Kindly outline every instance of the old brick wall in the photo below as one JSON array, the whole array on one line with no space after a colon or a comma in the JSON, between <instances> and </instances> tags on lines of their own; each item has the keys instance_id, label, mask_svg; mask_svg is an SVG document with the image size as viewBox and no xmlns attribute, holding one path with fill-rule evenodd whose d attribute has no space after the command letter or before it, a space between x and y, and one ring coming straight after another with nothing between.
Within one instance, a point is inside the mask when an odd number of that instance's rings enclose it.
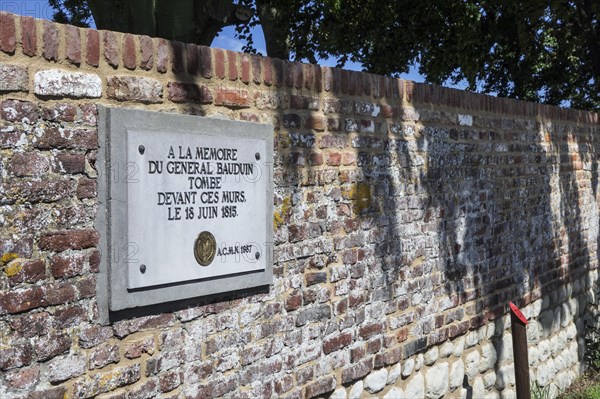
<instances>
[{"instance_id":1,"label":"old brick wall","mask_svg":"<svg viewBox=\"0 0 600 399\"><path fill-rule=\"evenodd\" d=\"M515 397L508 301L514 301L531 320L528 329L532 379L555 392L569 385L582 369L586 315L591 313L598 285L598 118L596 114L508 100L356 72L283 61L140 36L76 28L0 12L0 397L17 398L99 397L103 398L318 397ZM268 291L239 292L210 302L200 298L181 307L99 324L95 284L101 257L95 223L97 209L97 104L270 123L274 126L275 148L274 283Z\"/></svg>"}]
</instances>

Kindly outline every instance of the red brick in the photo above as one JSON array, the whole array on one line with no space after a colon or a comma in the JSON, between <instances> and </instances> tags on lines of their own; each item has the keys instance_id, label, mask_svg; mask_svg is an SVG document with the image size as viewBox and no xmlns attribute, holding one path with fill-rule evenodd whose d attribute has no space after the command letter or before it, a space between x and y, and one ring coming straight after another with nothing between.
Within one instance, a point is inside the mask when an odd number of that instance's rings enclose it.
<instances>
[{"instance_id":1,"label":"red brick","mask_svg":"<svg viewBox=\"0 0 600 399\"><path fill-rule=\"evenodd\" d=\"M0 15L0 50L7 53L14 53L16 49L16 33L14 17L12 14L5 13L1 12Z\"/></svg>"},{"instance_id":2,"label":"red brick","mask_svg":"<svg viewBox=\"0 0 600 399\"><path fill-rule=\"evenodd\" d=\"M76 287L79 294L79 299L87 298L91 298L95 296L96 292L96 275L91 275L77 281L76 283Z\"/></svg>"},{"instance_id":3,"label":"red brick","mask_svg":"<svg viewBox=\"0 0 600 399\"><path fill-rule=\"evenodd\" d=\"M350 382L363 377L370 373L373 369L373 363L371 358L362 359L358 364L352 365L343 370L342 371L342 383L346 384Z\"/></svg>"},{"instance_id":4,"label":"red brick","mask_svg":"<svg viewBox=\"0 0 600 399\"><path fill-rule=\"evenodd\" d=\"M334 376L327 376L321 378L314 382L307 385L305 397L307 398L311 398L330 392L334 390L336 386L336 380Z\"/></svg>"},{"instance_id":5,"label":"red brick","mask_svg":"<svg viewBox=\"0 0 600 399\"><path fill-rule=\"evenodd\" d=\"M104 39L104 56L109 65L116 69L119 65L119 51L120 43L119 36L117 33L110 31L103 31Z\"/></svg>"},{"instance_id":6,"label":"red brick","mask_svg":"<svg viewBox=\"0 0 600 399\"><path fill-rule=\"evenodd\" d=\"M24 54L30 57L36 55L37 51L37 28L36 21L33 17L29 17L21 16L21 22L22 44Z\"/></svg>"},{"instance_id":7,"label":"red brick","mask_svg":"<svg viewBox=\"0 0 600 399\"><path fill-rule=\"evenodd\" d=\"M384 329L384 323L370 323L372 324L368 324L361 326L359 329L359 333L360 335L363 339L367 339L377 334L380 334Z\"/></svg>"},{"instance_id":8,"label":"red brick","mask_svg":"<svg viewBox=\"0 0 600 399\"><path fill-rule=\"evenodd\" d=\"M182 42L175 41L171 43L172 65L172 71L175 73L179 73L184 71L184 61L185 55L184 57L185 48Z\"/></svg>"},{"instance_id":9,"label":"red brick","mask_svg":"<svg viewBox=\"0 0 600 399\"><path fill-rule=\"evenodd\" d=\"M332 68L328 67L324 67L322 68L323 74L323 88L326 92L330 92L333 91L333 75Z\"/></svg>"},{"instance_id":10,"label":"red brick","mask_svg":"<svg viewBox=\"0 0 600 399\"><path fill-rule=\"evenodd\" d=\"M299 309L302 305L302 303L303 297L301 293L297 293L290 295L285 301L285 308L287 311L291 311Z\"/></svg>"},{"instance_id":11,"label":"red brick","mask_svg":"<svg viewBox=\"0 0 600 399\"><path fill-rule=\"evenodd\" d=\"M298 62L294 62L293 64L294 86L297 90L302 89L304 81L303 76L303 67L302 63Z\"/></svg>"},{"instance_id":12,"label":"red brick","mask_svg":"<svg viewBox=\"0 0 600 399\"><path fill-rule=\"evenodd\" d=\"M282 61L283 67L284 65L285 75L285 83L286 87L291 88L295 87L294 86L294 78L295 72L294 74L295 67L294 62L290 61Z\"/></svg>"},{"instance_id":13,"label":"red brick","mask_svg":"<svg viewBox=\"0 0 600 399\"><path fill-rule=\"evenodd\" d=\"M92 325L92 326L88 328L84 328L78 333L79 341L79 346L86 349L91 348L107 341L113 336L112 329L111 327L104 327L96 325Z\"/></svg>"},{"instance_id":14,"label":"red brick","mask_svg":"<svg viewBox=\"0 0 600 399\"><path fill-rule=\"evenodd\" d=\"M134 36L130 34L126 34L124 37L123 48L123 63L124 67L130 70L135 70L137 65L137 58L136 60L137 53L136 49Z\"/></svg>"},{"instance_id":15,"label":"red brick","mask_svg":"<svg viewBox=\"0 0 600 399\"><path fill-rule=\"evenodd\" d=\"M48 21L43 21L44 30L43 35L43 42L44 44L43 55L46 60L53 61L58 61L59 42L59 38L58 25L52 22Z\"/></svg>"},{"instance_id":16,"label":"red brick","mask_svg":"<svg viewBox=\"0 0 600 399\"><path fill-rule=\"evenodd\" d=\"M160 391L164 393L169 392L175 389L180 385L182 381L180 373L177 371L173 370L164 373L159 376L159 385Z\"/></svg>"},{"instance_id":17,"label":"red brick","mask_svg":"<svg viewBox=\"0 0 600 399\"><path fill-rule=\"evenodd\" d=\"M215 60L215 72L217 77L223 79L225 76L225 57L224 50L218 49L213 49L214 56Z\"/></svg>"},{"instance_id":18,"label":"red brick","mask_svg":"<svg viewBox=\"0 0 600 399\"><path fill-rule=\"evenodd\" d=\"M209 79L212 77L212 55L211 48L206 46L199 46L198 48L200 59L200 66L201 70L200 72L203 77Z\"/></svg>"},{"instance_id":19,"label":"red brick","mask_svg":"<svg viewBox=\"0 0 600 399\"><path fill-rule=\"evenodd\" d=\"M132 333L144 330L162 328L172 325L176 320L174 314L170 313L171 314L164 314L153 316L140 317L134 319L117 322L113 324L113 329L114 333L117 337L122 338Z\"/></svg>"},{"instance_id":20,"label":"red brick","mask_svg":"<svg viewBox=\"0 0 600 399\"><path fill-rule=\"evenodd\" d=\"M346 332L327 339L323 339L323 351L326 355L342 348L346 347L352 343L352 332Z\"/></svg>"},{"instance_id":21,"label":"red brick","mask_svg":"<svg viewBox=\"0 0 600 399\"><path fill-rule=\"evenodd\" d=\"M402 352L401 348L394 348L376 356L374 364L376 368L384 367L390 365L396 364L401 360L402 356Z\"/></svg>"},{"instance_id":22,"label":"red brick","mask_svg":"<svg viewBox=\"0 0 600 399\"><path fill-rule=\"evenodd\" d=\"M340 84L340 89L343 94L347 94L349 91L349 77L350 71L343 69L339 71L340 77L340 81L339 86Z\"/></svg>"},{"instance_id":23,"label":"red brick","mask_svg":"<svg viewBox=\"0 0 600 399\"><path fill-rule=\"evenodd\" d=\"M34 145L36 148L45 149L59 148L76 149L87 149L89 150L98 148L98 138L95 130L82 129L70 130L66 130L62 132L57 128L49 126L44 129L42 136L38 138Z\"/></svg>"},{"instance_id":24,"label":"red brick","mask_svg":"<svg viewBox=\"0 0 600 399\"><path fill-rule=\"evenodd\" d=\"M342 154L342 162L344 166L355 165L356 163L356 154L351 152L346 152Z\"/></svg>"},{"instance_id":25,"label":"red brick","mask_svg":"<svg viewBox=\"0 0 600 399\"><path fill-rule=\"evenodd\" d=\"M45 288L45 298L48 305L61 305L75 300L76 294L75 287L69 282L62 282L43 287Z\"/></svg>"},{"instance_id":26,"label":"red brick","mask_svg":"<svg viewBox=\"0 0 600 399\"><path fill-rule=\"evenodd\" d=\"M187 58L186 62L187 70L188 74L195 76L198 72L199 66L198 62L199 50L197 45L193 44L186 44L186 52Z\"/></svg>"},{"instance_id":27,"label":"red brick","mask_svg":"<svg viewBox=\"0 0 600 399\"><path fill-rule=\"evenodd\" d=\"M321 116L312 115L307 118L305 123L305 127L311 129L318 131L324 131L325 129L325 117Z\"/></svg>"},{"instance_id":28,"label":"red brick","mask_svg":"<svg viewBox=\"0 0 600 399\"><path fill-rule=\"evenodd\" d=\"M77 188L77 196L79 199L83 199L96 198L97 194L97 180L91 179L81 178L78 183Z\"/></svg>"},{"instance_id":29,"label":"red brick","mask_svg":"<svg viewBox=\"0 0 600 399\"><path fill-rule=\"evenodd\" d=\"M257 55L251 55L251 60L252 78L253 82L258 85L261 83L261 57Z\"/></svg>"},{"instance_id":30,"label":"red brick","mask_svg":"<svg viewBox=\"0 0 600 399\"><path fill-rule=\"evenodd\" d=\"M10 281L11 285L18 284L24 282L30 283L34 283L41 280L45 278L45 264L43 260L35 260L29 261L21 265L21 270L15 275L10 277Z\"/></svg>"},{"instance_id":31,"label":"red brick","mask_svg":"<svg viewBox=\"0 0 600 399\"><path fill-rule=\"evenodd\" d=\"M313 65L314 71L314 90L318 93L319 93L323 90L322 83L322 71L321 66L317 65Z\"/></svg>"},{"instance_id":32,"label":"red brick","mask_svg":"<svg viewBox=\"0 0 600 399\"><path fill-rule=\"evenodd\" d=\"M329 153L327 156L327 165L332 166L339 166L341 163L341 154L336 152L332 153Z\"/></svg>"},{"instance_id":33,"label":"red brick","mask_svg":"<svg viewBox=\"0 0 600 399\"><path fill-rule=\"evenodd\" d=\"M184 102L194 102L206 104L213 102L213 95L208 87L204 85L199 85L192 83L169 82L167 86L168 92L169 100L179 103Z\"/></svg>"},{"instance_id":34,"label":"red brick","mask_svg":"<svg viewBox=\"0 0 600 399\"><path fill-rule=\"evenodd\" d=\"M247 83L251 82L250 81L251 60L250 55L246 54L243 54L241 60L241 78L242 82Z\"/></svg>"},{"instance_id":35,"label":"red brick","mask_svg":"<svg viewBox=\"0 0 600 399\"><path fill-rule=\"evenodd\" d=\"M315 70L313 65L311 64L302 64L304 80L304 85L306 89L311 90L312 90L314 81L314 76Z\"/></svg>"},{"instance_id":36,"label":"red brick","mask_svg":"<svg viewBox=\"0 0 600 399\"><path fill-rule=\"evenodd\" d=\"M86 46L86 53L87 51L86 60L87 64L95 67L99 67L100 53L100 36L98 31L90 29L87 29L86 32L87 41Z\"/></svg>"},{"instance_id":37,"label":"red brick","mask_svg":"<svg viewBox=\"0 0 600 399\"><path fill-rule=\"evenodd\" d=\"M363 79L363 89L364 95L369 96L371 95L371 75L369 74L364 74L362 75Z\"/></svg>"},{"instance_id":38,"label":"red brick","mask_svg":"<svg viewBox=\"0 0 600 399\"><path fill-rule=\"evenodd\" d=\"M169 60L170 46L169 42L163 39L159 39L157 43L157 70L161 73L166 73L168 69Z\"/></svg>"},{"instance_id":39,"label":"red brick","mask_svg":"<svg viewBox=\"0 0 600 399\"><path fill-rule=\"evenodd\" d=\"M0 314L14 313L18 313L39 307L46 306L47 302L45 298L44 291L41 287L36 286L36 287L15 291L6 292L0 295Z\"/></svg>"},{"instance_id":40,"label":"red brick","mask_svg":"<svg viewBox=\"0 0 600 399\"><path fill-rule=\"evenodd\" d=\"M143 339L132 342L127 343L124 347L124 356L128 359L133 359L141 357L143 353L144 354L153 355L155 347L155 343L154 338L151 336Z\"/></svg>"},{"instance_id":41,"label":"red brick","mask_svg":"<svg viewBox=\"0 0 600 399\"><path fill-rule=\"evenodd\" d=\"M21 338L31 338L36 336L47 335L50 328L49 323L51 319L49 314L46 312L38 312L40 313L25 314L21 316L13 317L10 323L10 328L20 335Z\"/></svg>"},{"instance_id":42,"label":"red brick","mask_svg":"<svg viewBox=\"0 0 600 399\"><path fill-rule=\"evenodd\" d=\"M237 61L237 53L229 50L226 50L227 55L228 69L228 78L233 81L237 80L239 75Z\"/></svg>"},{"instance_id":43,"label":"red brick","mask_svg":"<svg viewBox=\"0 0 600 399\"><path fill-rule=\"evenodd\" d=\"M323 163L323 155L320 153L312 152L309 154L308 161L309 165L314 165L312 166L318 165L322 165Z\"/></svg>"},{"instance_id":44,"label":"red brick","mask_svg":"<svg viewBox=\"0 0 600 399\"><path fill-rule=\"evenodd\" d=\"M78 28L70 25L65 25L66 35L66 57L68 61L72 63L77 65L81 63L81 45L80 32Z\"/></svg>"},{"instance_id":45,"label":"red brick","mask_svg":"<svg viewBox=\"0 0 600 399\"><path fill-rule=\"evenodd\" d=\"M80 306L67 306L69 307L59 309L55 311L54 316L54 324L56 328L61 329L72 327L80 324L84 322L87 318L87 310Z\"/></svg>"},{"instance_id":46,"label":"red brick","mask_svg":"<svg viewBox=\"0 0 600 399\"><path fill-rule=\"evenodd\" d=\"M39 366L34 366L32 367L18 370L8 373L6 373L5 377L6 383L8 388L13 389L29 389L35 386L39 380L40 369Z\"/></svg>"},{"instance_id":47,"label":"red brick","mask_svg":"<svg viewBox=\"0 0 600 399\"><path fill-rule=\"evenodd\" d=\"M14 368L22 367L30 364L32 360L32 350L31 345L27 343L28 344L22 344L7 346L9 345L3 345L0 349L0 370L6 370Z\"/></svg>"},{"instance_id":48,"label":"red brick","mask_svg":"<svg viewBox=\"0 0 600 399\"><path fill-rule=\"evenodd\" d=\"M382 346L382 342L381 338L377 338L372 340L368 341L366 347L367 353L372 354L379 352Z\"/></svg>"},{"instance_id":49,"label":"red brick","mask_svg":"<svg viewBox=\"0 0 600 399\"><path fill-rule=\"evenodd\" d=\"M77 114L77 107L71 104L55 104L51 106L42 109L42 118L45 120L57 122L73 122Z\"/></svg>"},{"instance_id":50,"label":"red brick","mask_svg":"<svg viewBox=\"0 0 600 399\"><path fill-rule=\"evenodd\" d=\"M357 85L357 77L361 74L360 72L348 71L348 94L352 96L356 95Z\"/></svg>"},{"instance_id":51,"label":"red brick","mask_svg":"<svg viewBox=\"0 0 600 399\"><path fill-rule=\"evenodd\" d=\"M46 157L36 152L27 152L23 153L16 153L10 160L8 166L8 172L13 175L21 177L26 176L40 176L46 173L49 168L49 162Z\"/></svg>"},{"instance_id":52,"label":"red brick","mask_svg":"<svg viewBox=\"0 0 600 399\"><path fill-rule=\"evenodd\" d=\"M96 348L90 352L89 357L89 369L91 370L104 367L105 366L112 363L118 363L120 359L119 350L118 345L113 345L105 344Z\"/></svg>"},{"instance_id":53,"label":"red brick","mask_svg":"<svg viewBox=\"0 0 600 399\"><path fill-rule=\"evenodd\" d=\"M93 251L90 255L88 260L89 264L90 272L94 273L98 273L99 271L101 256L99 251Z\"/></svg>"},{"instance_id":54,"label":"red brick","mask_svg":"<svg viewBox=\"0 0 600 399\"><path fill-rule=\"evenodd\" d=\"M70 249L76 250L88 248L96 246L98 243L99 236L97 231L93 229L86 229L82 230L75 230L43 234L39 241L39 249L57 252L61 252Z\"/></svg>"},{"instance_id":55,"label":"red brick","mask_svg":"<svg viewBox=\"0 0 600 399\"><path fill-rule=\"evenodd\" d=\"M263 79L265 85L267 86L271 86L273 82L272 62L270 61L273 59L267 58L262 58L263 71Z\"/></svg>"},{"instance_id":56,"label":"red brick","mask_svg":"<svg viewBox=\"0 0 600 399\"><path fill-rule=\"evenodd\" d=\"M71 340L68 334L52 334L52 335L41 337L36 340L35 345L35 351L36 357L38 361L43 361L51 358L68 351L71 344Z\"/></svg>"},{"instance_id":57,"label":"red brick","mask_svg":"<svg viewBox=\"0 0 600 399\"><path fill-rule=\"evenodd\" d=\"M280 59L271 59L272 66L273 72L273 83L278 87L282 87L284 84L286 62Z\"/></svg>"},{"instance_id":58,"label":"red brick","mask_svg":"<svg viewBox=\"0 0 600 399\"><path fill-rule=\"evenodd\" d=\"M140 67L145 70L150 70L153 68L154 60L154 52L153 41L151 37L147 36L141 36L139 40L140 40L140 52L141 58L140 63Z\"/></svg>"},{"instance_id":59,"label":"red brick","mask_svg":"<svg viewBox=\"0 0 600 399\"><path fill-rule=\"evenodd\" d=\"M84 154L62 153L56 156L57 163L54 167L54 171L58 173L77 174L83 173L85 168L85 163L86 159Z\"/></svg>"},{"instance_id":60,"label":"red brick","mask_svg":"<svg viewBox=\"0 0 600 399\"><path fill-rule=\"evenodd\" d=\"M67 278L82 274L84 265L84 255L81 253L74 253L70 254L65 255L61 254L53 256L50 260L50 266L52 274L55 278Z\"/></svg>"},{"instance_id":61,"label":"red brick","mask_svg":"<svg viewBox=\"0 0 600 399\"><path fill-rule=\"evenodd\" d=\"M215 94L215 105L226 106L232 108L246 108L251 106L251 99L249 95L248 90L242 89L237 89L217 88Z\"/></svg>"},{"instance_id":62,"label":"red brick","mask_svg":"<svg viewBox=\"0 0 600 399\"><path fill-rule=\"evenodd\" d=\"M381 107L381 115L385 118L392 118L394 115L394 108L391 106L384 104L382 104Z\"/></svg>"},{"instance_id":63,"label":"red brick","mask_svg":"<svg viewBox=\"0 0 600 399\"><path fill-rule=\"evenodd\" d=\"M364 87L364 73L355 73L355 91L356 95L361 96L363 95Z\"/></svg>"}]
</instances>

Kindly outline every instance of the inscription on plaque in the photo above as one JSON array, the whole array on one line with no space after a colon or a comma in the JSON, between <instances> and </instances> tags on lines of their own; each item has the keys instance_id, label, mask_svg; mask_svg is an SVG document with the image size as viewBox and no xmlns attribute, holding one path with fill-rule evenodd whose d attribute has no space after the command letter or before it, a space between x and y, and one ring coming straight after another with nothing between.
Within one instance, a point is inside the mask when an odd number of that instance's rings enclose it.
<instances>
[{"instance_id":1,"label":"inscription on plaque","mask_svg":"<svg viewBox=\"0 0 600 399\"><path fill-rule=\"evenodd\" d=\"M260 256L267 244L264 225L256 222L265 219L267 169L260 160L266 149L266 140L241 138L234 139L181 133L132 131L127 132L128 161L134 166L137 182L128 185L128 242L133 243L139 248L137 257L148 269L142 274L134 264L129 266L128 287L132 289L265 269L265 264Z\"/></svg>"}]
</instances>

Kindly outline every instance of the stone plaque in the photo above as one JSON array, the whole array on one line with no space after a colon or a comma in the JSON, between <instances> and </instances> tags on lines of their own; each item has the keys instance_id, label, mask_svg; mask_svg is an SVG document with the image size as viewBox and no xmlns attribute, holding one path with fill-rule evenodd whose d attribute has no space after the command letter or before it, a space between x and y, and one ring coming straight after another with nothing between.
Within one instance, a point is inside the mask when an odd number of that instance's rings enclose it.
<instances>
[{"instance_id":1,"label":"stone plaque","mask_svg":"<svg viewBox=\"0 0 600 399\"><path fill-rule=\"evenodd\" d=\"M266 140L262 139L219 137L189 133L132 130L127 132L127 161L133 165L130 178L137 180L127 185L127 218L128 242L136 246L136 251L128 261L128 288L132 289L255 271L265 269L264 245L267 241L265 221L267 196L264 163L266 155ZM141 264L145 265L144 272L139 271Z\"/></svg>"},{"instance_id":2,"label":"stone plaque","mask_svg":"<svg viewBox=\"0 0 600 399\"><path fill-rule=\"evenodd\" d=\"M106 270L107 297L109 310L118 310L269 284L272 279L272 163L273 129L267 125L200 117L117 109L101 108L100 145L108 147L99 160L100 172L104 175L99 184L100 198L105 200L107 205L99 220L100 227L105 227L108 257L103 256L103 266Z\"/></svg>"}]
</instances>

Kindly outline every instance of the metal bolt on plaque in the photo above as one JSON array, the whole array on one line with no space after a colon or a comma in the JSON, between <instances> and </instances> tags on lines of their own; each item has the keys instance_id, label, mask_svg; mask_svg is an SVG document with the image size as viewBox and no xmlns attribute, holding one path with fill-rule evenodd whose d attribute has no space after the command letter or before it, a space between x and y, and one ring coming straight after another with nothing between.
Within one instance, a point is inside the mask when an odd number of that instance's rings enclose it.
<instances>
[{"instance_id":1,"label":"metal bolt on plaque","mask_svg":"<svg viewBox=\"0 0 600 399\"><path fill-rule=\"evenodd\" d=\"M213 234L207 231L202 231L198 236L194 244L194 253L196 261L202 266L207 266L213 261L216 254L216 242L215 238Z\"/></svg>"}]
</instances>

